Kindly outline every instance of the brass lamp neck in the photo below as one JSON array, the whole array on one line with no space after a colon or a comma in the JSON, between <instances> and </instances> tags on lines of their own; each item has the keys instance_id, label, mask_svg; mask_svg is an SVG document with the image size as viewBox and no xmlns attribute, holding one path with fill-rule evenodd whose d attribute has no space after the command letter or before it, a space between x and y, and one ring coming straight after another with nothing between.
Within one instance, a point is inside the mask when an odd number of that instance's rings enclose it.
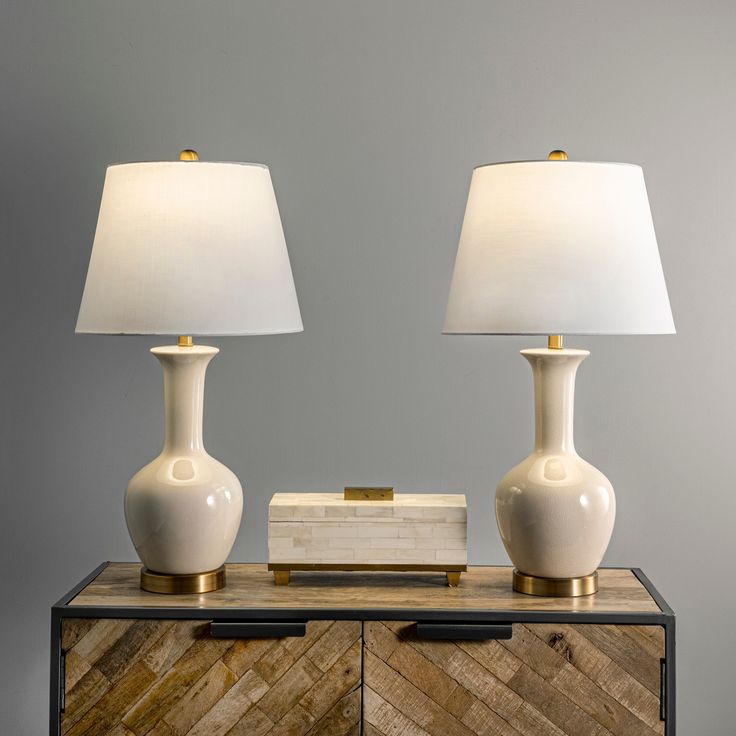
<instances>
[{"instance_id":1,"label":"brass lamp neck","mask_svg":"<svg viewBox=\"0 0 736 736\"><path fill-rule=\"evenodd\" d=\"M548 349L553 350L561 350L564 348L563 341L563 335L548 335ZM557 149L550 152L548 156L548 160L557 161L568 161L568 154L563 150Z\"/></svg>"},{"instance_id":2,"label":"brass lamp neck","mask_svg":"<svg viewBox=\"0 0 736 736\"><path fill-rule=\"evenodd\" d=\"M192 336L179 336L177 344L179 348L184 348L193 347L193 340Z\"/></svg>"}]
</instances>

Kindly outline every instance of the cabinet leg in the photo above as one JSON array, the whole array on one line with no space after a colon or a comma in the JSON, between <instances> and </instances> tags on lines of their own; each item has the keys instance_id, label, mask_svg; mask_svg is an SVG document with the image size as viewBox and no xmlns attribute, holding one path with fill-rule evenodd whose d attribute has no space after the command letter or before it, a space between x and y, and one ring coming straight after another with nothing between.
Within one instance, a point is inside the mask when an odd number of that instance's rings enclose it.
<instances>
[{"instance_id":1,"label":"cabinet leg","mask_svg":"<svg viewBox=\"0 0 736 736\"><path fill-rule=\"evenodd\" d=\"M455 587L459 586L460 580L461 572L452 572L448 571L446 574L447 581L447 585L451 587Z\"/></svg>"},{"instance_id":2,"label":"cabinet leg","mask_svg":"<svg viewBox=\"0 0 736 736\"><path fill-rule=\"evenodd\" d=\"M284 585L289 585L290 579L290 570L275 570L274 573L275 585L279 586Z\"/></svg>"}]
</instances>

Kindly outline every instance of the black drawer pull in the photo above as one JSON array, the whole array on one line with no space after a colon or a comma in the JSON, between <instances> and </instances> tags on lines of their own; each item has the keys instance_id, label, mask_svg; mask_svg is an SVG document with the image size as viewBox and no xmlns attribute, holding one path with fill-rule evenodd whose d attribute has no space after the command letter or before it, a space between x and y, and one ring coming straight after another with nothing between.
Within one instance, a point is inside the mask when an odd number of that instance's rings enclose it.
<instances>
[{"instance_id":1,"label":"black drawer pull","mask_svg":"<svg viewBox=\"0 0 736 736\"><path fill-rule=\"evenodd\" d=\"M416 633L419 638L428 639L436 639L477 640L512 639L512 624L479 624L457 623L416 623Z\"/></svg>"},{"instance_id":2,"label":"black drawer pull","mask_svg":"<svg viewBox=\"0 0 736 736\"><path fill-rule=\"evenodd\" d=\"M209 630L211 636L221 638L266 638L303 637L306 633L306 622L218 622L212 621Z\"/></svg>"},{"instance_id":3,"label":"black drawer pull","mask_svg":"<svg viewBox=\"0 0 736 736\"><path fill-rule=\"evenodd\" d=\"M666 699L667 695L667 688L666 681L667 683L666 661L663 657L660 661L660 721L666 721L667 705Z\"/></svg>"},{"instance_id":4,"label":"black drawer pull","mask_svg":"<svg viewBox=\"0 0 736 736\"><path fill-rule=\"evenodd\" d=\"M60 684L59 697L59 710L61 713L65 713L66 685L66 651L62 649L60 653L59 668L59 680Z\"/></svg>"}]
</instances>

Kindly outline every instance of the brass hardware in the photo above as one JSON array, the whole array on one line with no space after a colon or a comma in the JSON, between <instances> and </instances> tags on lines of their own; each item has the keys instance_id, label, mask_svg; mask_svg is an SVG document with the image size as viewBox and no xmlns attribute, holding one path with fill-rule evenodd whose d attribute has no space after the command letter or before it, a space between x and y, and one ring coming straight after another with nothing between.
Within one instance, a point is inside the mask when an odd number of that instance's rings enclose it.
<instances>
[{"instance_id":1,"label":"brass hardware","mask_svg":"<svg viewBox=\"0 0 736 736\"><path fill-rule=\"evenodd\" d=\"M451 587L459 586L461 572L467 572L467 565L400 564L388 563L390 564L373 563L361 564L339 563L335 564L327 563L268 563L268 570L274 572L275 585L289 585L291 571L318 572L326 571L377 572L442 572L446 574L447 585Z\"/></svg>"},{"instance_id":2,"label":"brass hardware","mask_svg":"<svg viewBox=\"0 0 736 736\"><path fill-rule=\"evenodd\" d=\"M199 157L197 151L192 149L183 149L179 154L179 161L198 161Z\"/></svg>"},{"instance_id":3,"label":"brass hardware","mask_svg":"<svg viewBox=\"0 0 736 736\"><path fill-rule=\"evenodd\" d=\"M178 575L158 573L149 570L145 567L141 568L140 579L140 588L153 593L170 594L205 593L223 588L226 583L225 567L223 564L219 569L203 573Z\"/></svg>"},{"instance_id":4,"label":"brass hardware","mask_svg":"<svg viewBox=\"0 0 736 736\"><path fill-rule=\"evenodd\" d=\"M275 585L282 586L289 585L290 579L290 570L275 570L274 575Z\"/></svg>"},{"instance_id":5,"label":"brass hardware","mask_svg":"<svg viewBox=\"0 0 736 736\"><path fill-rule=\"evenodd\" d=\"M561 350L564 348L563 341L563 335L549 335L548 338L548 349L555 350Z\"/></svg>"},{"instance_id":6,"label":"brass hardware","mask_svg":"<svg viewBox=\"0 0 736 736\"><path fill-rule=\"evenodd\" d=\"M192 336L179 336L177 344L179 348L184 348L193 347L193 340Z\"/></svg>"},{"instance_id":7,"label":"brass hardware","mask_svg":"<svg viewBox=\"0 0 736 736\"><path fill-rule=\"evenodd\" d=\"M393 487L344 487L344 500L359 501L394 501L394 491Z\"/></svg>"},{"instance_id":8,"label":"brass hardware","mask_svg":"<svg viewBox=\"0 0 736 736\"><path fill-rule=\"evenodd\" d=\"M447 571L446 574L447 585L450 587L458 587L460 582L461 572L457 571Z\"/></svg>"},{"instance_id":9,"label":"brass hardware","mask_svg":"<svg viewBox=\"0 0 736 736\"><path fill-rule=\"evenodd\" d=\"M568 160L568 154L563 150L556 149L550 152L548 156L548 160L560 161L564 161Z\"/></svg>"},{"instance_id":10,"label":"brass hardware","mask_svg":"<svg viewBox=\"0 0 736 736\"><path fill-rule=\"evenodd\" d=\"M527 575L514 569L513 574L513 591L529 595L549 597L575 597L591 595L598 591L598 571L586 576L573 578L546 578Z\"/></svg>"}]
</instances>

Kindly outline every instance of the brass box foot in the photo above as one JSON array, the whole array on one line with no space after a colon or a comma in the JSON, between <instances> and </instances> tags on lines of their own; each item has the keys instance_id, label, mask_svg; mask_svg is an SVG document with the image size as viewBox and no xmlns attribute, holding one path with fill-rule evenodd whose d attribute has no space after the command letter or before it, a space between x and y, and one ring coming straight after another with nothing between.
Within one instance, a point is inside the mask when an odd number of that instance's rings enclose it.
<instances>
[{"instance_id":1,"label":"brass box foot","mask_svg":"<svg viewBox=\"0 0 736 736\"><path fill-rule=\"evenodd\" d=\"M289 585L290 581L290 570L274 570L274 577L275 585L280 586L284 586Z\"/></svg>"},{"instance_id":2,"label":"brass box foot","mask_svg":"<svg viewBox=\"0 0 736 736\"><path fill-rule=\"evenodd\" d=\"M226 583L225 567L223 564L219 569L203 573L181 575L158 573L143 567L140 574L140 588L153 593L166 594L179 594L206 593L223 588Z\"/></svg>"},{"instance_id":3,"label":"brass box foot","mask_svg":"<svg viewBox=\"0 0 736 736\"><path fill-rule=\"evenodd\" d=\"M589 575L575 578L546 578L527 575L514 569L513 574L513 590L522 594L550 597L576 597L594 594L598 591L598 575L597 571Z\"/></svg>"},{"instance_id":4,"label":"brass box foot","mask_svg":"<svg viewBox=\"0 0 736 736\"><path fill-rule=\"evenodd\" d=\"M455 587L459 585L461 573L467 571L467 565L414 564L380 563L295 563L268 563L268 570L273 572L275 585L290 585L290 572L295 571L328 571L383 572L442 572L447 576L447 586Z\"/></svg>"},{"instance_id":5,"label":"brass box foot","mask_svg":"<svg viewBox=\"0 0 736 736\"><path fill-rule=\"evenodd\" d=\"M461 576L461 572L452 572L448 571L446 574L447 581L447 585L451 587L455 587L459 586Z\"/></svg>"}]
</instances>

